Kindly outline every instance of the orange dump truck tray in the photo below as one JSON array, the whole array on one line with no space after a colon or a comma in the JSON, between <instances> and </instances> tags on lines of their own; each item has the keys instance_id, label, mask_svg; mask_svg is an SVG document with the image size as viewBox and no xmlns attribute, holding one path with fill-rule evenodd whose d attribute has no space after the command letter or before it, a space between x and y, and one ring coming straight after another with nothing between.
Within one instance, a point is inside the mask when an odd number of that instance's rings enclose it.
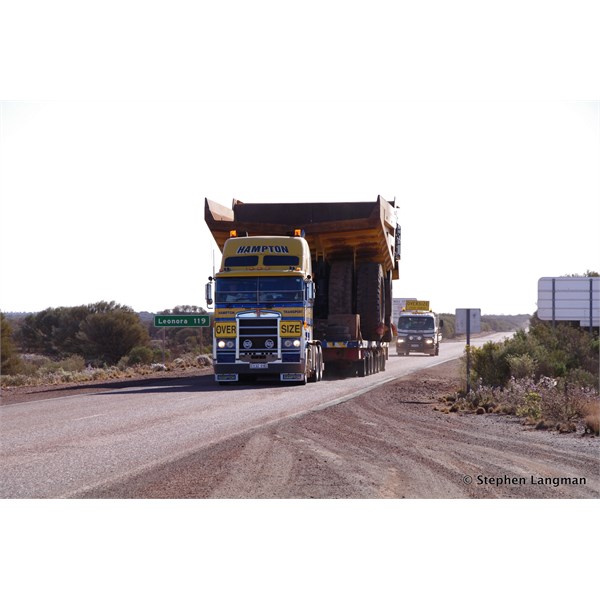
<instances>
[{"instance_id":1,"label":"orange dump truck tray","mask_svg":"<svg viewBox=\"0 0 600 600\"><path fill-rule=\"evenodd\" d=\"M273 203L245 203L234 199L231 209L205 198L205 220L218 246L222 250L225 242L230 236L230 231L234 229L241 235L257 236L274 235L292 235L295 228L304 230L313 258L323 258L328 261L350 259L362 262L369 261L381 263L386 271L392 271L394 280L398 277L395 256L396 215L393 202L389 202L378 196L376 202Z\"/></svg>"}]
</instances>

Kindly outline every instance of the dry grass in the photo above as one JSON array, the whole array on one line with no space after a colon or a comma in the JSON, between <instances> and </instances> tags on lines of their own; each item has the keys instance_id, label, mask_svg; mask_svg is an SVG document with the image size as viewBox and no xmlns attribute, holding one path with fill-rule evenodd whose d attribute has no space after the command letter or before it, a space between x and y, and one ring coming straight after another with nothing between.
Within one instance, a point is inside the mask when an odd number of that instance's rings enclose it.
<instances>
[{"instance_id":1,"label":"dry grass","mask_svg":"<svg viewBox=\"0 0 600 600\"><path fill-rule=\"evenodd\" d=\"M600 435L600 401L593 401L585 404L583 408L583 412L585 432L593 434L597 436Z\"/></svg>"},{"instance_id":2,"label":"dry grass","mask_svg":"<svg viewBox=\"0 0 600 600\"><path fill-rule=\"evenodd\" d=\"M549 378L540 378L539 382L531 378L513 379L503 388L479 385L468 394L457 393L452 397L448 396L441 401L451 405L448 410L452 412L459 411L473 412L483 414L492 412L497 414L516 415L523 418L523 423L541 430L550 429L565 433L570 433L582 428L585 434L599 435L600 423L600 399L596 391L590 388L580 387L575 384Z\"/></svg>"}]
</instances>

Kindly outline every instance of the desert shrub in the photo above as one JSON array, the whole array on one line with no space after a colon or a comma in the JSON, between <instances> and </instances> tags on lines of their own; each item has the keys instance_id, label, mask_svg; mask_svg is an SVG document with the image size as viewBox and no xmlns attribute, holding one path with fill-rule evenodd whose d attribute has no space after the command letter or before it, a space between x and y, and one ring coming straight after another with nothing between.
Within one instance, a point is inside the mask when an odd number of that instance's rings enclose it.
<instances>
[{"instance_id":1,"label":"desert shrub","mask_svg":"<svg viewBox=\"0 0 600 600\"><path fill-rule=\"evenodd\" d=\"M585 403L583 407L584 425L586 432L596 435L600 435L600 402L597 398Z\"/></svg>"},{"instance_id":2,"label":"desert shrub","mask_svg":"<svg viewBox=\"0 0 600 600\"><path fill-rule=\"evenodd\" d=\"M128 365L135 365L142 364L147 365L151 364L154 360L155 356L153 349L147 346L136 346L128 353L127 358Z\"/></svg>"},{"instance_id":3,"label":"desert shrub","mask_svg":"<svg viewBox=\"0 0 600 600\"><path fill-rule=\"evenodd\" d=\"M500 387L504 386L510 378L510 366L507 359L506 344L502 343L487 342L480 348L472 347L466 351L470 351L471 361L471 375L474 380L479 380L485 385Z\"/></svg>"},{"instance_id":4,"label":"desert shrub","mask_svg":"<svg viewBox=\"0 0 600 600\"><path fill-rule=\"evenodd\" d=\"M2 313L0 313L0 372L6 375L17 374L21 365L21 360L15 348L12 337L12 329L8 321Z\"/></svg>"},{"instance_id":5,"label":"desert shrub","mask_svg":"<svg viewBox=\"0 0 600 600\"><path fill-rule=\"evenodd\" d=\"M83 371L87 366L83 357L78 355L72 355L64 359L56 361L50 361L41 366L39 369L40 374L61 372L66 373L74 373Z\"/></svg>"},{"instance_id":6,"label":"desert shrub","mask_svg":"<svg viewBox=\"0 0 600 600\"><path fill-rule=\"evenodd\" d=\"M542 415L542 396L537 392L529 391L524 396L516 411L517 416L523 416L535 420L539 420Z\"/></svg>"},{"instance_id":7,"label":"desert shrub","mask_svg":"<svg viewBox=\"0 0 600 600\"><path fill-rule=\"evenodd\" d=\"M517 415L526 419L526 423L539 425L541 428L556 427L562 432L575 431L577 423L581 422L584 428L594 433L597 431L597 424L600 419L600 399L595 389L573 385L563 379L557 379L542 377L536 380L530 377L517 379L511 378L507 385L502 388L482 385L480 381L478 386L457 403L458 409L475 411L482 406L488 413L491 406L496 413Z\"/></svg>"},{"instance_id":8,"label":"desert shrub","mask_svg":"<svg viewBox=\"0 0 600 600\"><path fill-rule=\"evenodd\" d=\"M537 367L537 362L535 357L526 354L518 355L507 356L506 360L507 360L509 367L509 371L511 376L518 379L521 378L533 377L535 375Z\"/></svg>"},{"instance_id":9,"label":"desert shrub","mask_svg":"<svg viewBox=\"0 0 600 600\"><path fill-rule=\"evenodd\" d=\"M531 330L527 332L520 330L511 338L498 343L488 342L480 348L470 348L472 382L481 381L482 385L502 387L507 386L511 377L539 379L543 377L562 378L585 387L599 387L598 377L599 365L597 328L592 335L583 328L560 322L555 327L534 317L531 321Z\"/></svg>"}]
</instances>

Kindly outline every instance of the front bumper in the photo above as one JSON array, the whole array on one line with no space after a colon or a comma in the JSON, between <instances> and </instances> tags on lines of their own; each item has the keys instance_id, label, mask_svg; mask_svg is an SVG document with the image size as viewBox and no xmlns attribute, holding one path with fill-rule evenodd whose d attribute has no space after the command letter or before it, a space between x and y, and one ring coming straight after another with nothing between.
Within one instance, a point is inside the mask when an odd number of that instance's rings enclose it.
<instances>
[{"instance_id":1,"label":"front bumper","mask_svg":"<svg viewBox=\"0 0 600 600\"><path fill-rule=\"evenodd\" d=\"M415 339L411 340L406 337L403 342L397 341L396 344L396 348L398 353L409 352L420 352L429 353L435 350L435 342L430 338L423 339L419 340Z\"/></svg>"}]
</instances>

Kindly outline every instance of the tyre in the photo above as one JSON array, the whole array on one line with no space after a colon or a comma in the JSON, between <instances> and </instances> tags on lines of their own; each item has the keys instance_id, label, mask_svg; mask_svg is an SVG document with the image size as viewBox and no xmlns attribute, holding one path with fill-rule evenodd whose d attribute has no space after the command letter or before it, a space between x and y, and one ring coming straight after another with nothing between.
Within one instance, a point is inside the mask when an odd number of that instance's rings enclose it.
<instances>
[{"instance_id":1,"label":"tyre","mask_svg":"<svg viewBox=\"0 0 600 600\"><path fill-rule=\"evenodd\" d=\"M381 327L385 322L385 280L382 267L379 263L364 263L358 266L357 273L357 311L360 316L361 332L363 339L371 341L380 341L384 332Z\"/></svg>"},{"instance_id":2,"label":"tyre","mask_svg":"<svg viewBox=\"0 0 600 600\"><path fill-rule=\"evenodd\" d=\"M318 381L318 356L316 346L308 346L307 351L307 369L306 369L309 374L306 378L308 382L312 383Z\"/></svg>"},{"instance_id":3,"label":"tyre","mask_svg":"<svg viewBox=\"0 0 600 600\"><path fill-rule=\"evenodd\" d=\"M356 362L357 368L357 373L358 377L365 377L367 374L367 369L366 358L364 358Z\"/></svg>"},{"instance_id":4,"label":"tyre","mask_svg":"<svg viewBox=\"0 0 600 600\"><path fill-rule=\"evenodd\" d=\"M353 265L351 261L340 261L332 263L329 278L328 294L329 302L329 314L352 314L353 278Z\"/></svg>"},{"instance_id":5,"label":"tyre","mask_svg":"<svg viewBox=\"0 0 600 600\"><path fill-rule=\"evenodd\" d=\"M316 382L321 381L323 377L323 360L322 349L320 345L315 346L317 360L316 361L317 364L316 369Z\"/></svg>"},{"instance_id":6,"label":"tyre","mask_svg":"<svg viewBox=\"0 0 600 600\"><path fill-rule=\"evenodd\" d=\"M386 326L386 329L382 337L382 342L391 342L393 337L392 324L392 307L393 303L392 294L392 272L389 270L384 279L384 285L385 289L384 298L385 301L384 306L384 316L385 314L384 322Z\"/></svg>"}]
</instances>

